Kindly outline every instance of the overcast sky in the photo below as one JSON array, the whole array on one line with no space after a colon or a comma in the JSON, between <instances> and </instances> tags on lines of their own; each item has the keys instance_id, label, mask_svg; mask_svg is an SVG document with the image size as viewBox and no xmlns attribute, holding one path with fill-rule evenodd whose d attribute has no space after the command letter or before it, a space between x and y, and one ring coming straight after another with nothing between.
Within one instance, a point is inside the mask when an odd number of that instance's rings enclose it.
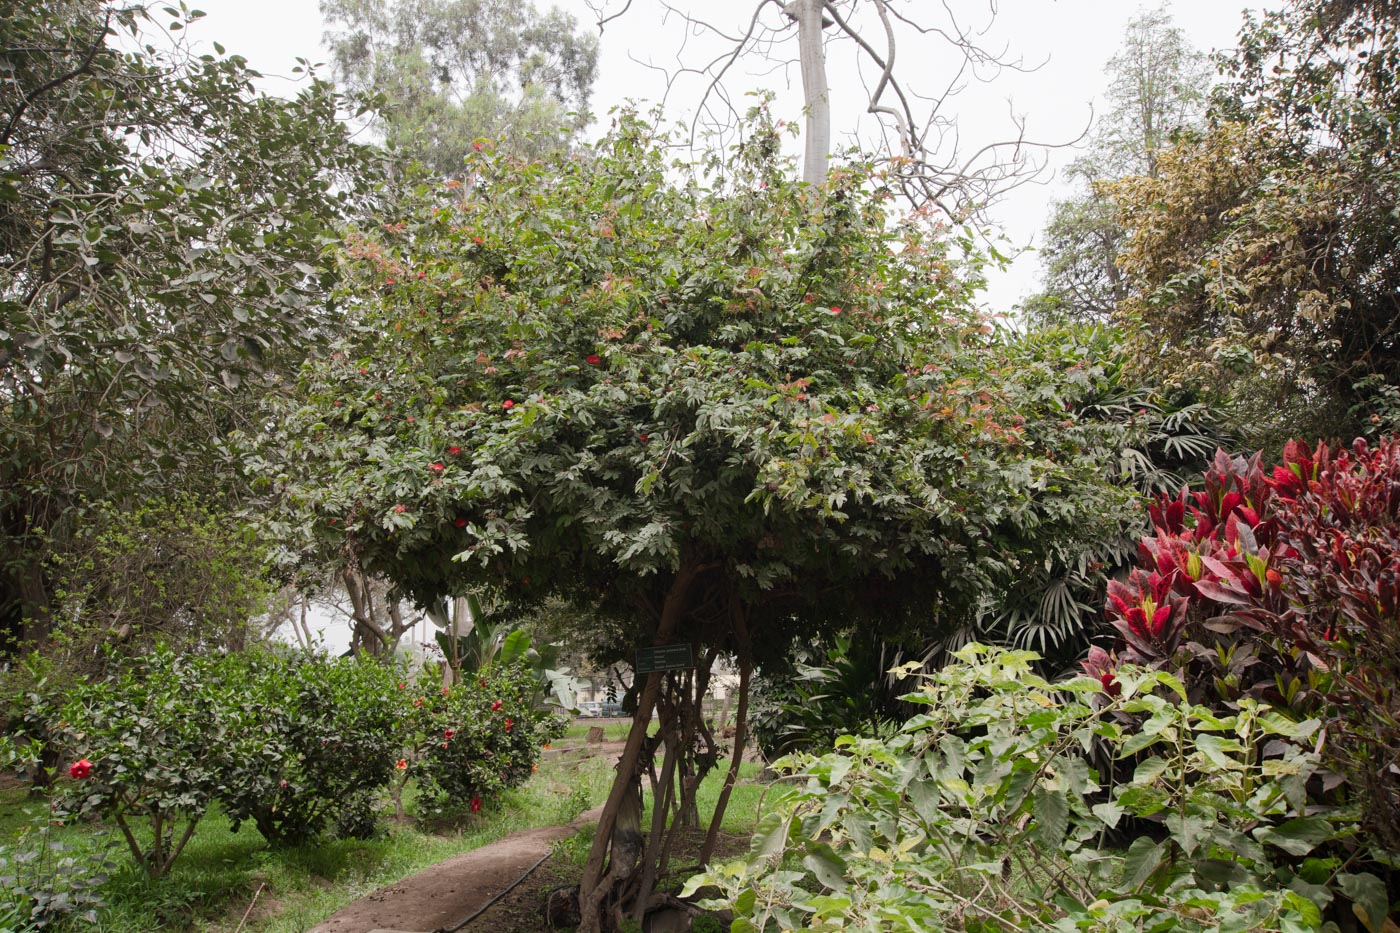
<instances>
[{"instance_id":1,"label":"overcast sky","mask_svg":"<svg viewBox=\"0 0 1400 933\"><path fill-rule=\"evenodd\" d=\"M1040 68L1029 72L1004 71L986 83L972 82L942 109L956 119L963 149L972 149L1012 133L1012 114L1024 116L1029 137L1051 142L1071 141L1085 128L1106 85L1104 66L1119 47L1126 22L1142 8L1138 3L1094 0L996 0L994 15L985 0L947 0L965 28L976 28L980 43ZM624 101L658 102L666 91L661 69L701 65L721 47L706 42L657 0L634 0L626 13L607 24L601 38L600 70L591 105L597 115ZM325 61L317 0L198 0L208 17L192 31L195 38L218 41L268 75L290 75L296 57ZM832 131L837 145L870 135L876 129L871 117L863 115L862 82L850 44L831 47L827 69L833 90ZM1176 0L1166 6L1193 44L1205 51L1232 48L1244 8L1260 6L1225 0ZM1018 188L993 209L993 220L1016 246L1033 245L1054 198L1066 194L1064 184L1055 182ZM761 88L779 92L778 111L792 120L801 119L799 70L751 59L731 74L732 93ZM947 82L947 68L957 61L944 44L915 42L912 36L901 40L895 65L911 87L931 93ZM1038 259L1027 253L1006 273L995 277L985 301L991 309L1003 312L1037 285ZM692 11L729 32L740 32L752 15L758 0L674 0L674 6ZM667 101L668 117L689 118L704 86L701 80L678 83ZM947 22L940 0L907 0L899 6L912 18L943 27ZM583 0L561 0L552 4L574 14L581 23L596 30L597 16ZM1064 166L1077 152L1063 149L1047 152L1051 168ZM620 12L627 0L608 0L606 10Z\"/></svg>"}]
</instances>

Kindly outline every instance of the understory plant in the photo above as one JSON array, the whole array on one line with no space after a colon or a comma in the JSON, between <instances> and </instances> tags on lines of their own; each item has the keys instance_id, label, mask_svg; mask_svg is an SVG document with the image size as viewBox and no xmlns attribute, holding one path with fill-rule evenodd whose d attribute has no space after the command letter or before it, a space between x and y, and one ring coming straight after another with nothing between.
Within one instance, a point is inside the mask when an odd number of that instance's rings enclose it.
<instances>
[{"instance_id":1,"label":"understory plant","mask_svg":"<svg viewBox=\"0 0 1400 933\"><path fill-rule=\"evenodd\" d=\"M568 721L556 712L534 703L539 681L523 658L491 665L452 687L437 687L431 674L400 685L398 703L403 751L398 763L400 774L395 796L402 814L401 787L409 777L418 781L420 815L447 816L480 811L493 796L525 782L536 769L543 747L563 733Z\"/></svg>"},{"instance_id":2,"label":"understory plant","mask_svg":"<svg viewBox=\"0 0 1400 933\"><path fill-rule=\"evenodd\" d=\"M125 665L119 673L74 686L60 713L59 733L74 762L67 807L84 816L97 816L116 825L136 862L154 879L166 874L181 854L210 805L228 789L228 781L256 738L236 688L239 678L230 675L227 659L179 654L162 645L150 654Z\"/></svg>"},{"instance_id":3,"label":"understory plant","mask_svg":"<svg viewBox=\"0 0 1400 933\"><path fill-rule=\"evenodd\" d=\"M390 698L402 672L385 664L354 658L329 659L298 653L264 652L246 655L238 666L238 703L251 717L254 733L247 755L232 763L219 795L236 831L241 821L250 820L271 844L298 845L330 829L338 835L363 838L373 833L379 793L390 783L399 751L395 738L397 721Z\"/></svg>"},{"instance_id":4,"label":"understory plant","mask_svg":"<svg viewBox=\"0 0 1400 933\"><path fill-rule=\"evenodd\" d=\"M1195 699L1228 711L1247 696L1290 707L1299 715L1319 715L1325 722L1324 755L1364 803L1366 829L1381 849L1400 853L1400 777L1392 764L1400 758L1400 725L1393 691L1400 680L1400 443L1386 437L1373 445L1359 439L1349 448L1286 444L1281 464L1267 471L1258 456L1249 459L1218 454L1199 487L1164 497L1151 507L1152 534L1141 539L1139 568L1109 588L1109 620L1122 637L1117 652L1092 651L1085 668L1107 682L1121 659L1177 672Z\"/></svg>"},{"instance_id":5,"label":"understory plant","mask_svg":"<svg viewBox=\"0 0 1400 933\"><path fill-rule=\"evenodd\" d=\"M776 806L761 822L747 859L713 866L687 883L687 896L705 888L718 895L704 905L733 911L735 931L796 930L1303 930L1320 927L1323 908L1340 893L1374 924L1385 917L1387 901L1381 880L1314 853L1357 832L1354 818L1340 811L1309 807L1306 786L1322 765L1309 746L1321 724L1316 720L1296 721L1248 697L1228 716L1188 699L1183 683L1167 671L1122 665L1108 683L1087 675L1053 684L1034 674L1032 653L970 645L908 699L927 707L889 740L844 736L829 755L795 755L777 763L791 774ZM1096 765L1104 758L1136 761L1131 772Z\"/></svg>"}]
</instances>

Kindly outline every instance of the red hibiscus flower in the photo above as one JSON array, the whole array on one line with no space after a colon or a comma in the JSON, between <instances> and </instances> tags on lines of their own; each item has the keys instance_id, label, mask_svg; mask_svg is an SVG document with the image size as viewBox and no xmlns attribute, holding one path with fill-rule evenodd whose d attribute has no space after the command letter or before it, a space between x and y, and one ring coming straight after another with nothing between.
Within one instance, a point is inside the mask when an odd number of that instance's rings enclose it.
<instances>
[{"instance_id":1,"label":"red hibiscus flower","mask_svg":"<svg viewBox=\"0 0 1400 933\"><path fill-rule=\"evenodd\" d=\"M515 402L510 399L506 399L502 404L503 409L509 410L515 406Z\"/></svg>"},{"instance_id":2,"label":"red hibiscus flower","mask_svg":"<svg viewBox=\"0 0 1400 933\"><path fill-rule=\"evenodd\" d=\"M435 474L441 474L445 468L443 464L435 462L430 465L429 470Z\"/></svg>"},{"instance_id":3,"label":"red hibiscus flower","mask_svg":"<svg viewBox=\"0 0 1400 933\"><path fill-rule=\"evenodd\" d=\"M495 700L491 705L491 710L496 711L500 710L503 704L501 700Z\"/></svg>"},{"instance_id":4,"label":"red hibiscus flower","mask_svg":"<svg viewBox=\"0 0 1400 933\"><path fill-rule=\"evenodd\" d=\"M75 762L70 766L69 771L70 777L77 779L82 779L86 778L90 775L92 764L89 760L84 758Z\"/></svg>"},{"instance_id":5,"label":"red hibiscus flower","mask_svg":"<svg viewBox=\"0 0 1400 933\"><path fill-rule=\"evenodd\" d=\"M470 811L474 813L479 811L482 806L482 801L480 797L473 797L469 803Z\"/></svg>"},{"instance_id":6,"label":"red hibiscus flower","mask_svg":"<svg viewBox=\"0 0 1400 933\"><path fill-rule=\"evenodd\" d=\"M842 313L842 309L837 306L833 306L829 309L831 314L838 315Z\"/></svg>"},{"instance_id":7,"label":"red hibiscus flower","mask_svg":"<svg viewBox=\"0 0 1400 933\"><path fill-rule=\"evenodd\" d=\"M506 732L511 732L514 722L512 718L507 718L504 724L504 728Z\"/></svg>"},{"instance_id":8,"label":"red hibiscus flower","mask_svg":"<svg viewBox=\"0 0 1400 933\"><path fill-rule=\"evenodd\" d=\"M455 456L460 454L463 449L459 446L454 446L449 447L447 451L449 455Z\"/></svg>"},{"instance_id":9,"label":"red hibiscus flower","mask_svg":"<svg viewBox=\"0 0 1400 933\"><path fill-rule=\"evenodd\" d=\"M459 517L454 520L454 524L456 528L461 529L465 528L468 523L464 517Z\"/></svg>"},{"instance_id":10,"label":"red hibiscus flower","mask_svg":"<svg viewBox=\"0 0 1400 933\"><path fill-rule=\"evenodd\" d=\"M402 758L397 760L395 767L398 770L406 770L408 766L406 759Z\"/></svg>"},{"instance_id":11,"label":"red hibiscus flower","mask_svg":"<svg viewBox=\"0 0 1400 933\"><path fill-rule=\"evenodd\" d=\"M455 731L451 729L446 729L443 734L445 739L449 740L455 735Z\"/></svg>"},{"instance_id":12,"label":"red hibiscus flower","mask_svg":"<svg viewBox=\"0 0 1400 933\"><path fill-rule=\"evenodd\" d=\"M397 504L394 508L395 513L401 514L407 512L407 507L401 504Z\"/></svg>"},{"instance_id":13,"label":"red hibiscus flower","mask_svg":"<svg viewBox=\"0 0 1400 933\"><path fill-rule=\"evenodd\" d=\"M586 357L586 362L592 365L596 366L601 364L601 358L595 354L591 354Z\"/></svg>"}]
</instances>

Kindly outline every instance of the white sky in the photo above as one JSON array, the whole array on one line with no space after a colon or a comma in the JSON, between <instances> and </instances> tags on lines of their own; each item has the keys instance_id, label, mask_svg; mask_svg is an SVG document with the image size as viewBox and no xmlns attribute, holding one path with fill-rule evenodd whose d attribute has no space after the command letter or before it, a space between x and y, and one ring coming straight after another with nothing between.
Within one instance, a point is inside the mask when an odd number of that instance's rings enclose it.
<instances>
[{"instance_id":1,"label":"white sky","mask_svg":"<svg viewBox=\"0 0 1400 933\"><path fill-rule=\"evenodd\" d=\"M1074 139L1085 126L1106 84L1104 66L1119 47L1125 25L1141 7L1138 3L1095 0L993 0L995 16L990 14L987 0L947 0L966 25L983 29L983 44L1042 67L1031 73L1002 72L991 84L971 84L944 109L955 116L965 149L1007 137L1010 113L1026 116L1028 137L1059 143ZM692 66L712 56L714 47L690 35L679 15L667 15L660 0L633 0L630 11L607 25L601 39L600 67L591 105L597 115L626 100L658 102L664 93L664 78L639 62L673 68L681 55ZM317 0L199 0L208 17L191 31L195 39L216 40L267 75L289 75L298 55L319 63L326 60ZM1261 5L1230 0L1173 0L1165 6L1193 44L1206 51L1232 48L1244 9ZM849 43L828 49L828 77L833 89L833 143L840 145L874 129L873 118L865 115L860 80ZM992 217L1014 246L1033 245L1054 198L1065 196L1066 186L1055 182L1018 188L992 210ZM752 60L731 74L731 90L770 89L780 93L776 106L781 118L800 120L800 76L796 67L783 69ZM919 44L901 39L896 65L908 85L933 91L953 58L944 47ZM1034 253L1025 253L1005 273L995 274L985 302L992 310L1003 311L1036 288L1039 262ZM758 0L673 0L731 32L742 31ZM693 79L676 87L667 103L667 117L688 118L704 85ZM911 16L944 23L940 0L908 0L900 6ZM593 29L597 19L584 0L537 2L536 7L559 6ZM1048 152L1051 167L1061 167L1078 153L1062 149ZM621 11L627 0L606 0L609 12Z\"/></svg>"}]
</instances>

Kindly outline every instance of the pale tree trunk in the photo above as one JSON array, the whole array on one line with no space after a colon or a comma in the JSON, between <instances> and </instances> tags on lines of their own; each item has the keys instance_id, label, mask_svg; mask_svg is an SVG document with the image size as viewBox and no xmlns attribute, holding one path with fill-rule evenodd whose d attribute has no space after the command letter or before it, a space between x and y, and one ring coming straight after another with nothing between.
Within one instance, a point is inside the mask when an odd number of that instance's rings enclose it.
<instances>
[{"instance_id":1,"label":"pale tree trunk","mask_svg":"<svg viewBox=\"0 0 1400 933\"><path fill-rule=\"evenodd\" d=\"M799 48L805 112L805 144L803 166L803 181L820 186L826 181L830 148L830 104L822 33L824 0L793 0L787 9L798 21Z\"/></svg>"}]
</instances>

